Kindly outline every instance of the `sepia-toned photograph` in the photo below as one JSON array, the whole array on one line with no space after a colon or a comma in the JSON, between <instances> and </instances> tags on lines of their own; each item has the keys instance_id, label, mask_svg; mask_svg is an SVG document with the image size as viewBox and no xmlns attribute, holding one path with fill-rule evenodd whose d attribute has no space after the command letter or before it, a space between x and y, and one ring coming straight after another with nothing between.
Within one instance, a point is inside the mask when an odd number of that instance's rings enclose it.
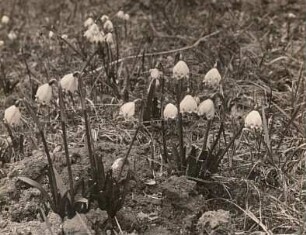
<instances>
[{"instance_id":1,"label":"sepia-toned photograph","mask_svg":"<svg viewBox=\"0 0 306 235\"><path fill-rule=\"evenodd\" d=\"M306 235L306 4L306 0L0 0L0 235Z\"/></svg>"}]
</instances>

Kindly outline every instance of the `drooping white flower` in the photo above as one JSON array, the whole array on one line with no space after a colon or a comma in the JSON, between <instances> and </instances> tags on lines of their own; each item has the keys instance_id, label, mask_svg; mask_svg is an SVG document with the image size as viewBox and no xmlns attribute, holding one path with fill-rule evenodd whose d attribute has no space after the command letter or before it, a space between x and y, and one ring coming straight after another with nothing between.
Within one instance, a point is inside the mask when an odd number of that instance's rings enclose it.
<instances>
[{"instance_id":1,"label":"drooping white flower","mask_svg":"<svg viewBox=\"0 0 306 235\"><path fill-rule=\"evenodd\" d=\"M150 74L150 77L153 79L151 80L156 79L156 83L155 84L156 88L159 87L160 83L160 82L159 80L162 74L163 73L156 68L152 69L149 70Z\"/></svg>"},{"instance_id":2,"label":"drooping white flower","mask_svg":"<svg viewBox=\"0 0 306 235\"><path fill-rule=\"evenodd\" d=\"M170 103L166 105L164 109L163 115L165 120L171 119L175 119L176 118L178 114L178 110L176 106L171 103Z\"/></svg>"},{"instance_id":3,"label":"drooping white flower","mask_svg":"<svg viewBox=\"0 0 306 235\"><path fill-rule=\"evenodd\" d=\"M192 113L192 112L196 113L197 111L197 104L195 99L190 95L186 95L183 99L180 104L180 112L183 113L187 112L188 113Z\"/></svg>"},{"instance_id":4,"label":"drooping white flower","mask_svg":"<svg viewBox=\"0 0 306 235\"><path fill-rule=\"evenodd\" d=\"M50 39L54 37L54 32L53 31L49 31L48 37L50 38Z\"/></svg>"},{"instance_id":5,"label":"drooping white flower","mask_svg":"<svg viewBox=\"0 0 306 235\"><path fill-rule=\"evenodd\" d=\"M48 83L46 83L38 87L35 97L37 102L40 104L45 105L49 105L52 98L52 84L57 81L54 79L53 79Z\"/></svg>"},{"instance_id":6,"label":"drooping white flower","mask_svg":"<svg viewBox=\"0 0 306 235\"><path fill-rule=\"evenodd\" d=\"M215 107L213 101L211 99L207 99L200 103L200 104L198 108L198 115L201 116L205 115L208 121L209 120L210 120L214 118L215 112Z\"/></svg>"},{"instance_id":7,"label":"drooping white flower","mask_svg":"<svg viewBox=\"0 0 306 235\"><path fill-rule=\"evenodd\" d=\"M111 32L112 33L114 28L113 23L109 20L107 20L103 25L103 30L104 28L105 32Z\"/></svg>"},{"instance_id":8,"label":"drooping white flower","mask_svg":"<svg viewBox=\"0 0 306 235\"><path fill-rule=\"evenodd\" d=\"M120 19L120 20L124 20L125 15L123 11L121 10L119 10L116 15L116 17Z\"/></svg>"},{"instance_id":9,"label":"drooping white flower","mask_svg":"<svg viewBox=\"0 0 306 235\"><path fill-rule=\"evenodd\" d=\"M97 24L93 23L95 24L93 24L85 31L84 36L85 37L86 37L88 41L94 43L103 42L104 38L104 35L102 31L101 32Z\"/></svg>"},{"instance_id":10,"label":"drooping white flower","mask_svg":"<svg viewBox=\"0 0 306 235\"><path fill-rule=\"evenodd\" d=\"M109 21L109 17L106 15L102 15L100 19L102 20L100 21L104 24L108 19Z\"/></svg>"},{"instance_id":11,"label":"drooping white flower","mask_svg":"<svg viewBox=\"0 0 306 235\"><path fill-rule=\"evenodd\" d=\"M68 35L67 34L63 34L62 36L61 34L61 38L65 40L69 39L68 38Z\"/></svg>"},{"instance_id":12,"label":"drooping white flower","mask_svg":"<svg viewBox=\"0 0 306 235\"><path fill-rule=\"evenodd\" d=\"M89 18L85 20L84 25L84 27L88 28L90 26L93 24L94 24L94 22L93 18L89 17Z\"/></svg>"},{"instance_id":13,"label":"drooping white flower","mask_svg":"<svg viewBox=\"0 0 306 235\"><path fill-rule=\"evenodd\" d=\"M19 105L19 101L18 100L15 104L6 109L5 108L4 117L4 121L9 125L13 127L13 126L17 126L20 125L21 121L21 114L20 110L18 106Z\"/></svg>"},{"instance_id":14,"label":"drooping white flower","mask_svg":"<svg viewBox=\"0 0 306 235\"><path fill-rule=\"evenodd\" d=\"M4 15L3 15L1 19L1 23L4 24L8 24L10 20L8 16Z\"/></svg>"},{"instance_id":15,"label":"drooping white flower","mask_svg":"<svg viewBox=\"0 0 306 235\"><path fill-rule=\"evenodd\" d=\"M60 84L63 90L70 91L72 93L73 93L78 90L78 79L73 73L69 73L62 77L61 81L60 79Z\"/></svg>"},{"instance_id":16,"label":"drooping white flower","mask_svg":"<svg viewBox=\"0 0 306 235\"><path fill-rule=\"evenodd\" d=\"M189 78L189 72L190 72L188 67L186 63L182 60L178 61L177 63L173 68L173 77L177 79L178 80L185 78Z\"/></svg>"},{"instance_id":17,"label":"drooping white flower","mask_svg":"<svg viewBox=\"0 0 306 235\"><path fill-rule=\"evenodd\" d=\"M15 32L14 31L10 31L8 35L8 38L12 41L18 38L17 37L17 36Z\"/></svg>"},{"instance_id":18,"label":"drooping white flower","mask_svg":"<svg viewBox=\"0 0 306 235\"><path fill-rule=\"evenodd\" d=\"M213 68L207 72L204 78L203 83L207 86L212 87L214 87L218 86L221 80L221 76L218 70L216 69L218 68Z\"/></svg>"},{"instance_id":19,"label":"drooping white flower","mask_svg":"<svg viewBox=\"0 0 306 235\"><path fill-rule=\"evenodd\" d=\"M149 70L151 78L159 79L162 74L163 73L156 68L154 68Z\"/></svg>"},{"instance_id":20,"label":"drooping white flower","mask_svg":"<svg viewBox=\"0 0 306 235\"><path fill-rule=\"evenodd\" d=\"M4 41L2 40L0 40L0 48L4 46Z\"/></svg>"},{"instance_id":21,"label":"drooping white flower","mask_svg":"<svg viewBox=\"0 0 306 235\"><path fill-rule=\"evenodd\" d=\"M135 113L135 102L131 101L133 102L128 102L124 104L120 107L119 115L123 116L124 118L129 119L133 117Z\"/></svg>"},{"instance_id":22,"label":"drooping white flower","mask_svg":"<svg viewBox=\"0 0 306 235\"><path fill-rule=\"evenodd\" d=\"M117 159L116 159L113 163L111 167L112 171L112 175L114 179L118 180L126 178L128 173L129 167L129 163L127 159L125 165L124 162L124 158L122 157ZM120 174L121 171L121 176Z\"/></svg>"},{"instance_id":23,"label":"drooping white flower","mask_svg":"<svg viewBox=\"0 0 306 235\"><path fill-rule=\"evenodd\" d=\"M113 34L111 33L107 33L105 37L105 40L107 44L111 46L114 45Z\"/></svg>"},{"instance_id":24,"label":"drooping white flower","mask_svg":"<svg viewBox=\"0 0 306 235\"><path fill-rule=\"evenodd\" d=\"M258 111L254 110L250 112L245 118L245 127L251 129L261 129L262 127L262 119Z\"/></svg>"},{"instance_id":25,"label":"drooping white flower","mask_svg":"<svg viewBox=\"0 0 306 235\"><path fill-rule=\"evenodd\" d=\"M125 21L129 21L130 17L130 15L126 13L125 15L124 13L124 19Z\"/></svg>"}]
</instances>

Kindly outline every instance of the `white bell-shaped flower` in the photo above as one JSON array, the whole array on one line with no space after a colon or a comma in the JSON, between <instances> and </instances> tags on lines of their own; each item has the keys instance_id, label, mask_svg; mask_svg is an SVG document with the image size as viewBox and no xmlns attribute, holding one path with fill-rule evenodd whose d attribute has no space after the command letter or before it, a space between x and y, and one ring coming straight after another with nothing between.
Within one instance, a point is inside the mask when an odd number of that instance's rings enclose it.
<instances>
[{"instance_id":1,"label":"white bell-shaped flower","mask_svg":"<svg viewBox=\"0 0 306 235\"><path fill-rule=\"evenodd\" d=\"M105 37L105 39L106 43L110 46L113 46L114 45L113 34L111 33L107 33Z\"/></svg>"},{"instance_id":2,"label":"white bell-shaped flower","mask_svg":"<svg viewBox=\"0 0 306 235\"><path fill-rule=\"evenodd\" d=\"M190 95L186 95L183 99L180 104L180 112L183 113L194 113L192 112L196 113L197 111L197 103L195 99Z\"/></svg>"},{"instance_id":3,"label":"white bell-shaped flower","mask_svg":"<svg viewBox=\"0 0 306 235\"><path fill-rule=\"evenodd\" d=\"M8 16L4 15L3 15L1 19L1 23L4 24L8 24L10 20Z\"/></svg>"},{"instance_id":4,"label":"white bell-shaped flower","mask_svg":"<svg viewBox=\"0 0 306 235\"><path fill-rule=\"evenodd\" d=\"M214 87L218 86L221 80L221 76L218 70L216 69L218 68L213 68L207 72L204 78L203 83L207 86L212 87Z\"/></svg>"},{"instance_id":5,"label":"white bell-shaped flower","mask_svg":"<svg viewBox=\"0 0 306 235\"><path fill-rule=\"evenodd\" d=\"M68 35L66 34L62 34L61 37L62 39L67 40L68 40Z\"/></svg>"},{"instance_id":6,"label":"white bell-shaped flower","mask_svg":"<svg viewBox=\"0 0 306 235\"><path fill-rule=\"evenodd\" d=\"M250 112L245 118L245 127L251 129L261 129L262 127L262 119L258 111L254 110Z\"/></svg>"},{"instance_id":7,"label":"white bell-shaped flower","mask_svg":"<svg viewBox=\"0 0 306 235\"><path fill-rule=\"evenodd\" d=\"M84 27L88 28L89 27L93 24L94 24L94 22L93 18L89 17L89 18L85 20L84 25Z\"/></svg>"},{"instance_id":8,"label":"white bell-shaped flower","mask_svg":"<svg viewBox=\"0 0 306 235\"><path fill-rule=\"evenodd\" d=\"M120 107L119 115L123 116L124 118L129 119L133 117L135 113L135 102L131 101L133 102L128 102L124 104Z\"/></svg>"},{"instance_id":9,"label":"white bell-shaped flower","mask_svg":"<svg viewBox=\"0 0 306 235\"><path fill-rule=\"evenodd\" d=\"M123 11L121 10L117 12L116 17L120 19L120 20L124 20L125 15Z\"/></svg>"},{"instance_id":10,"label":"white bell-shaped flower","mask_svg":"<svg viewBox=\"0 0 306 235\"><path fill-rule=\"evenodd\" d=\"M4 46L4 41L2 40L0 40L0 48Z\"/></svg>"},{"instance_id":11,"label":"white bell-shaped flower","mask_svg":"<svg viewBox=\"0 0 306 235\"><path fill-rule=\"evenodd\" d=\"M129 163L127 159L125 164L124 165L124 158L122 157L120 158L116 159L113 163L111 167L112 171L112 175L114 179L118 180L126 178L129 170ZM121 176L120 174L121 171Z\"/></svg>"},{"instance_id":12,"label":"white bell-shaped flower","mask_svg":"<svg viewBox=\"0 0 306 235\"><path fill-rule=\"evenodd\" d=\"M61 81L60 79L60 84L63 90L69 91L69 92L73 93L78 90L78 79L73 73L69 73L62 77Z\"/></svg>"},{"instance_id":13,"label":"white bell-shaped flower","mask_svg":"<svg viewBox=\"0 0 306 235\"><path fill-rule=\"evenodd\" d=\"M17 39L17 35L14 31L10 31L8 35L8 37L11 41L15 41L13 40Z\"/></svg>"},{"instance_id":14,"label":"white bell-shaped flower","mask_svg":"<svg viewBox=\"0 0 306 235\"><path fill-rule=\"evenodd\" d=\"M125 21L129 21L130 17L130 15L126 13L125 15L124 13L124 19Z\"/></svg>"},{"instance_id":15,"label":"white bell-shaped flower","mask_svg":"<svg viewBox=\"0 0 306 235\"><path fill-rule=\"evenodd\" d=\"M214 103L211 99L207 99L200 103L200 104L198 108L198 115L201 116L205 115L208 120L212 120L214 118L215 112L215 108Z\"/></svg>"},{"instance_id":16,"label":"white bell-shaped flower","mask_svg":"<svg viewBox=\"0 0 306 235\"><path fill-rule=\"evenodd\" d=\"M164 109L163 115L165 120L171 119L175 119L176 118L178 114L178 110L176 106L171 103L170 103L166 105Z\"/></svg>"},{"instance_id":17,"label":"white bell-shaped flower","mask_svg":"<svg viewBox=\"0 0 306 235\"><path fill-rule=\"evenodd\" d=\"M48 39L52 39L54 36L54 32L53 31L49 31L48 37L50 38Z\"/></svg>"},{"instance_id":18,"label":"white bell-shaped flower","mask_svg":"<svg viewBox=\"0 0 306 235\"><path fill-rule=\"evenodd\" d=\"M103 25L103 30L104 28L105 32L111 32L112 33L114 29L113 23L109 20L107 20Z\"/></svg>"},{"instance_id":19,"label":"white bell-shaped flower","mask_svg":"<svg viewBox=\"0 0 306 235\"><path fill-rule=\"evenodd\" d=\"M57 81L54 79L53 79L48 83L46 83L38 87L35 97L37 102L40 104L45 105L49 105L52 98L52 84Z\"/></svg>"},{"instance_id":20,"label":"white bell-shaped flower","mask_svg":"<svg viewBox=\"0 0 306 235\"><path fill-rule=\"evenodd\" d=\"M13 126L17 126L21 124L21 113L19 108L18 106L19 102L18 100L15 104L6 109L5 108L4 117L4 121L9 125L13 127Z\"/></svg>"},{"instance_id":21,"label":"white bell-shaped flower","mask_svg":"<svg viewBox=\"0 0 306 235\"><path fill-rule=\"evenodd\" d=\"M189 72L190 72L188 67L187 65L184 61L180 60L181 61L178 61L176 65L173 68L173 77L177 79L178 80L185 78L189 78Z\"/></svg>"},{"instance_id":22,"label":"white bell-shaped flower","mask_svg":"<svg viewBox=\"0 0 306 235\"><path fill-rule=\"evenodd\" d=\"M94 23L95 24L93 24L85 31L84 36L85 37L86 37L89 42L94 43L103 42L104 38L104 36L103 32L100 31L98 25Z\"/></svg>"},{"instance_id":23,"label":"white bell-shaped flower","mask_svg":"<svg viewBox=\"0 0 306 235\"><path fill-rule=\"evenodd\" d=\"M163 73L156 68L154 68L149 70L151 78L159 79L162 74Z\"/></svg>"},{"instance_id":24,"label":"white bell-shaped flower","mask_svg":"<svg viewBox=\"0 0 306 235\"><path fill-rule=\"evenodd\" d=\"M109 21L109 17L106 15L102 15L100 19L102 20L100 21L104 24L108 19Z\"/></svg>"}]
</instances>

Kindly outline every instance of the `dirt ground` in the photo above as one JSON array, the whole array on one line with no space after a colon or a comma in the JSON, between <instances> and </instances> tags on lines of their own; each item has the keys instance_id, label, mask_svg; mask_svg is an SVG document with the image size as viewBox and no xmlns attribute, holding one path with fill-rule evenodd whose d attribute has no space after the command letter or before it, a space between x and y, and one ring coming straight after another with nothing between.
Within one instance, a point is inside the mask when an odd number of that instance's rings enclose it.
<instances>
[{"instance_id":1,"label":"dirt ground","mask_svg":"<svg viewBox=\"0 0 306 235\"><path fill-rule=\"evenodd\" d=\"M306 124L305 23L306 3L302 0L187 0L136 0L109 1L89 0L13 0L0 2L0 18L6 15L10 20L0 22L0 116L4 117L4 110L20 99L24 100L20 106L23 124L9 129L1 122L0 151L0 234L219 234L306 234L306 213L305 152ZM182 119L182 140L187 166L180 159L180 121L169 120L162 123L160 109L170 102L176 104L177 94L173 68L180 55L189 67L189 79L184 80L180 96L190 94L202 101L211 97L217 111L212 122L195 114L183 114ZM41 124L52 162L63 184L69 186L70 181L63 139L61 116L64 116L70 157L76 207L72 216L68 213L62 218L53 210L42 191L23 182L19 177L27 177L38 182L48 195L52 194L50 181L47 176L50 164L35 116ZM105 188L109 205L114 206L116 200L124 200L113 217L103 203L90 194L92 170L91 154L88 145L86 124L90 125L91 147L95 156L103 162L105 173L109 170L116 159L128 157L122 173L124 187L110 192ZM80 71L86 113L82 107L82 98L79 92L64 95L65 115L61 114L58 89L54 85L50 107L38 107L35 97L37 87L53 79L60 80L65 74ZM105 13L114 24L114 45L97 51L98 44L88 42L84 36L84 21L91 16L102 29L101 17ZM262 117L262 126L259 131L239 130L247 114L256 109ZM160 87L155 89L153 96L148 91L150 80L150 69L157 67L163 71L164 90ZM206 130L208 155L205 151L207 173L200 176L194 173L198 167L194 161L201 151ZM207 72L214 67L218 69L222 78L218 88L211 88L202 83ZM129 101L136 101L136 114L127 120L119 114L120 105ZM130 15L126 21L116 16L119 9ZM150 107L151 114L147 120L143 120L146 110L142 107Z\"/></svg>"}]
</instances>

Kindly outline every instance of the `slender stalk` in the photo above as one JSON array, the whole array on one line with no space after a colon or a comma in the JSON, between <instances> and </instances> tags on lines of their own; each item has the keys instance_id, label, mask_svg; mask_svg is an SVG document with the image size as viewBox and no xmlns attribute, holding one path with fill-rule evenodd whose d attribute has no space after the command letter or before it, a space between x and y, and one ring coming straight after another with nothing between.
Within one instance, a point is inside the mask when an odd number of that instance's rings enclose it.
<instances>
[{"instance_id":1,"label":"slender stalk","mask_svg":"<svg viewBox=\"0 0 306 235\"><path fill-rule=\"evenodd\" d=\"M123 171L124 166L127 162L127 160L129 156L130 152L135 141L138 133L140 129L141 125L139 124L135 132L132 140L129 146L129 148L123 160L123 162L122 166L118 175L118 179L120 179L122 171Z\"/></svg>"},{"instance_id":2,"label":"slender stalk","mask_svg":"<svg viewBox=\"0 0 306 235\"><path fill-rule=\"evenodd\" d=\"M210 130L212 121L210 120L208 120L205 134L202 148L202 153L205 152L205 151L207 147L207 143L209 131Z\"/></svg>"},{"instance_id":3,"label":"slender stalk","mask_svg":"<svg viewBox=\"0 0 306 235\"><path fill-rule=\"evenodd\" d=\"M186 165L185 162L184 150L183 133L183 128L182 115L180 111L180 104L182 88L182 79L179 79L176 85L177 91L176 90L177 99L178 117L178 127L179 145L179 152L180 162L181 162L180 167L181 169L178 170L182 170L182 167Z\"/></svg>"},{"instance_id":4,"label":"slender stalk","mask_svg":"<svg viewBox=\"0 0 306 235\"><path fill-rule=\"evenodd\" d=\"M166 137L166 133L165 122L163 113L164 105L164 96L165 80L163 74L161 77L161 117L162 135L163 150L163 154L162 156L165 163L169 162L168 161L167 145L165 135Z\"/></svg>"},{"instance_id":5,"label":"slender stalk","mask_svg":"<svg viewBox=\"0 0 306 235\"><path fill-rule=\"evenodd\" d=\"M70 188L71 200L72 206L74 203L74 191L73 178L71 166L71 162L70 160L68 146L66 128L66 123L65 106L63 98L63 92L61 86L59 82L58 87L59 94L60 112L61 120L62 134L64 146L66 161L68 173Z\"/></svg>"}]
</instances>

